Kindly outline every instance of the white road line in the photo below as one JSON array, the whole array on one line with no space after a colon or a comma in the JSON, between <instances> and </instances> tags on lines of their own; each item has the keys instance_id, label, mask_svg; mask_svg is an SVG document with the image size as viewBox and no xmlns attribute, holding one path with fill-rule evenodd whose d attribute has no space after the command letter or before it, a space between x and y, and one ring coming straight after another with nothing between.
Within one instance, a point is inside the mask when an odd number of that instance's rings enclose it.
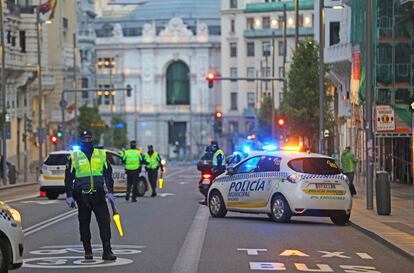
<instances>
[{"instance_id":1,"label":"white road line","mask_svg":"<svg viewBox=\"0 0 414 273\"><path fill-rule=\"evenodd\" d=\"M190 166L188 167L187 167L183 169L177 171L170 174L168 174L164 177L167 178L171 178L169 177L174 176L181 173L185 172L194 167L195 166Z\"/></svg>"},{"instance_id":2,"label":"white road line","mask_svg":"<svg viewBox=\"0 0 414 273\"><path fill-rule=\"evenodd\" d=\"M193 273L198 271L198 267L207 228L209 216L209 210L204 206L199 206L190 229L181 248L173 266L170 273Z\"/></svg>"},{"instance_id":3,"label":"white road line","mask_svg":"<svg viewBox=\"0 0 414 273\"><path fill-rule=\"evenodd\" d=\"M10 203L24 200L33 198L38 197L39 194L33 194L35 195L30 195L18 198L7 200L5 200L6 203Z\"/></svg>"},{"instance_id":4,"label":"white road line","mask_svg":"<svg viewBox=\"0 0 414 273\"><path fill-rule=\"evenodd\" d=\"M35 229L37 230L38 227L42 227L53 221L59 220L63 218L69 215L71 216L77 213L77 210L75 211L72 210L54 217L43 221L38 223L34 225L24 229L23 232L28 235L29 233L30 232ZM67 218L64 218L65 219Z\"/></svg>"},{"instance_id":5,"label":"white road line","mask_svg":"<svg viewBox=\"0 0 414 273\"><path fill-rule=\"evenodd\" d=\"M361 259L366 259L371 260L373 259L369 254L365 253L358 253L360 252L356 253Z\"/></svg>"},{"instance_id":6,"label":"white road line","mask_svg":"<svg viewBox=\"0 0 414 273\"><path fill-rule=\"evenodd\" d=\"M75 211L70 214L66 215L63 217L57 219L53 221L47 223L34 229L29 230L31 231L25 232L24 231L24 236L27 236L32 234L36 232L46 228L54 224L62 221L73 216L77 215L77 211Z\"/></svg>"}]
</instances>

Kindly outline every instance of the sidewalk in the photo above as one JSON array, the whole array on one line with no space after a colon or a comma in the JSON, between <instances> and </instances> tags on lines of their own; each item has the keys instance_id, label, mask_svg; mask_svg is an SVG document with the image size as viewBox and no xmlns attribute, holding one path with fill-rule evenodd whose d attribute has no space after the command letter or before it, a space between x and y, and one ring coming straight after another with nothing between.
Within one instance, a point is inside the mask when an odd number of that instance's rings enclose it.
<instances>
[{"instance_id":1,"label":"sidewalk","mask_svg":"<svg viewBox=\"0 0 414 273\"><path fill-rule=\"evenodd\" d=\"M374 210L366 210L366 201L365 186L361 183L356 185L358 193L353 200L353 206L351 218L351 223L353 226L369 236L393 249L403 255L414 261L414 218L413 195L413 186L394 183L391 183L391 215L377 215L375 193L374 191Z\"/></svg>"}]
</instances>

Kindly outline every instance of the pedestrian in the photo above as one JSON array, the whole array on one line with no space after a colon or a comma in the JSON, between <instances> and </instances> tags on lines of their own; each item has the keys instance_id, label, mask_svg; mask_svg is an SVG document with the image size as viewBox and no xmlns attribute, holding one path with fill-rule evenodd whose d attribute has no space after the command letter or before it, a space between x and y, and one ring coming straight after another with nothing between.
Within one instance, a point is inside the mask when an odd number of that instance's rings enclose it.
<instances>
[{"instance_id":1,"label":"pedestrian","mask_svg":"<svg viewBox=\"0 0 414 273\"><path fill-rule=\"evenodd\" d=\"M127 183L126 198L125 196L126 201L130 201L129 200L130 195L132 187L132 197L131 201L135 203L138 193L138 182L142 164L143 160L141 153L136 146L137 142L134 140L130 142L130 149L125 150L123 153L123 159L125 163L125 168L127 176Z\"/></svg>"},{"instance_id":2,"label":"pedestrian","mask_svg":"<svg viewBox=\"0 0 414 273\"><path fill-rule=\"evenodd\" d=\"M160 169L162 174L163 172L163 166L161 162L161 159L158 153L154 150L152 145L148 145L148 150L144 157L145 164L146 164L145 168L147 172L148 178L151 186L152 192L151 197L155 197L157 195L156 192L156 184L158 176L158 169Z\"/></svg>"},{"instance_id":3,"label":"pedestrian","mask_svg":"<svg viewBox=\"0 0 414 273\"><path fill-rule=\"evenodd\" d=\"M213 153L212 164L213 175L213 179L225 172L225 155L222 149L219 148L217 141L212 141L211 144L211 149Z\"/></svg>"},{"instance_id":4,"label":"pedestrian","mask_svg":"<svg viewBox=\"0 0 414 273\"><path fill-rule=\"evenodd\" d=\"M356 164L358 161L355 156L351 151L350 146L347 146L344 150L341 157L342 168L343 172L347 177L349 181L349 185L352 196L356 194L356 190L354 185L353 183L355 170L356 168Z\"/></svg>"},{"instance_id":5,"label":"pedestrian","mask_svg":"<svg viewBox=\"0 0 414 273\"><path fill-rule=\"evenodd\" d=\"M99 227L103 250L102 260L116 260L117 257L112 253L111 245L110 214L106 203L105 194L110 202L115 203L115 198L113 194L113 187L112 168L106 157L106 152L101 149L94 148L93 143L93 137L91 132L85 130L80 133L81 146L79 151L72 152L66 165L65 175L66 201L67 205L72 208L78 207L78 214L80 237L83 244L85 255L85 259L89 260L93 259L91 240L90 224L92 210L95 215ZM104 185L105 183L108 193L105 193Z\"/></svg>"}]
</instances>

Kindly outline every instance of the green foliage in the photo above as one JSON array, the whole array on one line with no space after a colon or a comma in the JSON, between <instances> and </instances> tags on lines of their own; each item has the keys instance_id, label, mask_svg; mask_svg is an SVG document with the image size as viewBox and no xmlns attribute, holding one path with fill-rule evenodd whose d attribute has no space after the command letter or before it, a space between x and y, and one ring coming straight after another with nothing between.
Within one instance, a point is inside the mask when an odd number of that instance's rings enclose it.
<instances>
[{"instance_id":1,"label":"green foliage","mask_svg":"<svg viewBox=\"0 0 414 273\"><path fill-rule=\"evenodd\" d=\"M263 139L268 138L271 134L272 128L271 130L272 122L271 124L272 115L271 110L272 112L272 101L270 96L264 96L262 100L262 102L257 114L258 127L257 134L258 138L262 140Z\"/></svg>"},{"instance_id":2,"label":"green foliage","mask_svg":"<svg viewBox=\"0 0 414 273\"><path fill-rule=\"evenodd\" d=\"M298 47L294 53L288 74L288 86L284 93L284 101L282 107L282 111L286 117L288 126L287 128L290 134L302 136L309 140L314 150L317 146L319 127L319 55L318 53L319 47L313 39L308 39L299 43ZM331 104L333 97L326 94L325 99L325 128L333 132L333 117ZM325 91L327 85L325 79Z\"/></svg>"},{"instance_id":3,"label":"green foliage","mask_svg":"<svg viewBox=\"0 0 414 273\"><path fill-rule=\"evenodd\" d=\"M91 128L92 124L100 124L104 123L104 122L101 116L97 107L88 107L87 105L83 105L83 106L79 108L78 123L78 131L86 130L90 130L92 133L94 137L94 144L99 144L100 139L103 132L104 132L105 128Z\"/></svg>"},{"instance_id":4,"label":"green foliage","mask_svg":"<svg viewBox=\"0 0 414 273\"><path fill-rule=\"evenodd\" d=\"M117 148L121 148L123 146L128 144L127 132L127 128L125 120L121 117L117 116L119 117L114 117L112 121L112 127L114 131L114 144L113 146ZM126 127L122 128L114 128L114 125L118 123L124 123Z\"/></svg>"}]
</instances>

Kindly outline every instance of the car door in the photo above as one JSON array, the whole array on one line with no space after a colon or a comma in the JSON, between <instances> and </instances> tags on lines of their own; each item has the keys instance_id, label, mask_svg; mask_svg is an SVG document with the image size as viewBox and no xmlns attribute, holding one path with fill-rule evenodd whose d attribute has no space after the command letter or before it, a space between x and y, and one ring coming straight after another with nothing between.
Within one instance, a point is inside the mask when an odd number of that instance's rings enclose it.
<instances>
[{"instance_id":1,"label":"car door","mask_svg":"<svg viewBox=\"0 0 414 273\"><path fill-rule=\"evenodd\" d=\"M228 208L243 209L249 209L257 207L259 204L256 203L254 192L256 191L258 186L257 179L258 174L257 171L261 156L256 156L246 160L238 165L235 169L234 173L231 177L230 181L227 183L225 192L227 193L226 200L226 205Z\"/></svg>"},{"instance_id":2,"label":"car door","mask_svg":"<svg viewBox=\"0 0 414 273\"><path fill-rule=\"evenodd\" d=\"M123 163L122 158L117 154L113 152L107 151L106 152L108 161L109 161L112 167L112 176L114 180L114 191L126 191L126 190L125 167Z\"/></svg>"},{"instance_id":3,"label":"car door","mask_svg":"<svg viewBox=\"0 0 414 273\"><path fill-rule=\"evenodd\" d=\"M281 177L280 173L282 158L278 156L263 156L259 162L258 171L258 180L260 184L260 190L254 191L255 199L259 202L263 202L267 203L270 199L273 192L278 188Z\"/></svg>"}]
</instances>

